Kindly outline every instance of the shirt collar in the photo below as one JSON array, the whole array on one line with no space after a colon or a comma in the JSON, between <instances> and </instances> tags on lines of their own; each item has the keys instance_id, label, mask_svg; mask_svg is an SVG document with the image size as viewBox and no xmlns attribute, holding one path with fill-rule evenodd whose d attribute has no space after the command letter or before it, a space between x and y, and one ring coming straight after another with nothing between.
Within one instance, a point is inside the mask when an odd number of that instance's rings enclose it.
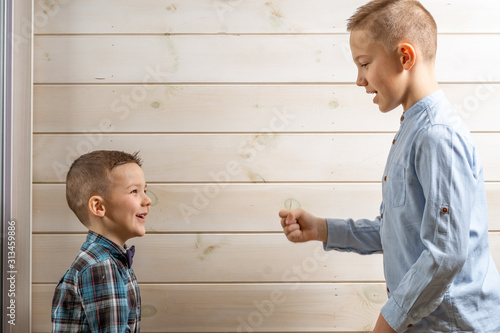
<instances>
[{"instance_id":1,"label":"shirt collar","mask_svg":"<svg viewBox=\"0 0 500 333\"><path fill-rule=\"evenodd\" d=\"M126 244L124 248L118 244L117 244L105 237L99 234L89 230L86 242L89 243L95 243L101 246L115 258L119 259L127 267L128 260L126 254L126 250L127 246Z\"/></svg>"},{"instance_id":2,"label":"shirt collar","mask_svg":"<svg viewBox=\"0 0 500 333\"><path fill-rule=\"evenodd\" d=\"M403 115L404 115L404 119L408 119L426 109L427 109L445 99L445 96L443 91L442 90L438 90L423 98L409 108Z\"/></svg>"}]
</instances>

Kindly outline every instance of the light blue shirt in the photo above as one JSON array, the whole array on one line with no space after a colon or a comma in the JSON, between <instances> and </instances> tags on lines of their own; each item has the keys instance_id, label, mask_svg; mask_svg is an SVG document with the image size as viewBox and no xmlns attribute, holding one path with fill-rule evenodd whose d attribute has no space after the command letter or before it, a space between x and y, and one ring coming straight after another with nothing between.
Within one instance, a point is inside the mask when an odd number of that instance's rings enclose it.
<instances>
[{"instance_id":1,"label":"light blue shirt","mask_svg":"<svg viewBox=\"0 0 500 333\"><path fill-rule=\"evenodd\" d=\"M488 239L487 211L482 164L469 132L442 92L437 91L419 101L403 114L399 130L394 138L382 179L383 200L379 215L375 220L327 219L328 229L328 241L324 245L327 250L333 249L356 252L362 254L383 253L385 274L389 300L380 311L387 322L398 332L453 332L500 333L500 278L490 253Z\"/></svg>"}]
</instances>

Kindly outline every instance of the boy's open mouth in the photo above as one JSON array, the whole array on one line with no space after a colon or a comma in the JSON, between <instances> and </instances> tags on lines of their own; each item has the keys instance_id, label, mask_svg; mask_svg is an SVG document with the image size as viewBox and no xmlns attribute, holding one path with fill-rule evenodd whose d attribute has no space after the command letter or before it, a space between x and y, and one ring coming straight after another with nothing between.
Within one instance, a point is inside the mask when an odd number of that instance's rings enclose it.
<instances>
[{"instance_id":1,"label":"boy's open mouth","mask_svg":"<svg viewBox=\"0 0 500 333\"><path fill-rule=\"evenodd\" d=\"M378 92L376 91L367 91L367 94L375 94L375 97L373 99L373 103L376 103L377 96Z\"/></svg>"}]
</instances>

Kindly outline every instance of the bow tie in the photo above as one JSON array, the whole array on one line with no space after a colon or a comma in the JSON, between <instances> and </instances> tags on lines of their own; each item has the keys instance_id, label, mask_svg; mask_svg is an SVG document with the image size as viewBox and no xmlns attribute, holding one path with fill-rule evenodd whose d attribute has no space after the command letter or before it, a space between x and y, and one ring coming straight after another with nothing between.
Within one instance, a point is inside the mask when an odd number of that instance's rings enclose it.
<instances>
[{"instance_id":1,"label":"bow tie","mask_svg":"<svg viewBox=\"0 0 500 333\"><path fill-rule=\"evenodd\" d=\"M126 254L128 261L128 267L131 268L133 261L133 257L135 253L135 246L131 246L130 248L126 250Z\"/></svg>"}]
</instances>

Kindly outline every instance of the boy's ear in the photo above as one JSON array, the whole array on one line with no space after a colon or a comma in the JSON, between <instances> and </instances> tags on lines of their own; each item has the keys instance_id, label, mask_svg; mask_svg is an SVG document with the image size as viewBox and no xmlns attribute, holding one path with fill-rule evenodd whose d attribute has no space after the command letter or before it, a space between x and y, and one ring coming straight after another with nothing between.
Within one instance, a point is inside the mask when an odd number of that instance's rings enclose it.
<instances>
[{"instance_id":1,"label":"boy's ear","mask_svg":"<svg viewBox=\"0 0 500 333\"><path fill-rule=\"evenodd\" d=\"M417 56L415 48L411 44L407 43L401 43L398 47L398 53L401 64L404 70L409 70L415 65L416 61L416 56Z\"/></svg>"},{"instance_id":2,"label":"boy's ear","mask_svg":"<svg viewBox=\"0 0 500 333\"><path fill-rule=\"evenodd\" d=\"M103 199L101 196L95 195L89 199L88 204L90 212L95 216L100 217L104 217L105 213L105 208L104 204Z\"/></svg>"}]
</instances>

